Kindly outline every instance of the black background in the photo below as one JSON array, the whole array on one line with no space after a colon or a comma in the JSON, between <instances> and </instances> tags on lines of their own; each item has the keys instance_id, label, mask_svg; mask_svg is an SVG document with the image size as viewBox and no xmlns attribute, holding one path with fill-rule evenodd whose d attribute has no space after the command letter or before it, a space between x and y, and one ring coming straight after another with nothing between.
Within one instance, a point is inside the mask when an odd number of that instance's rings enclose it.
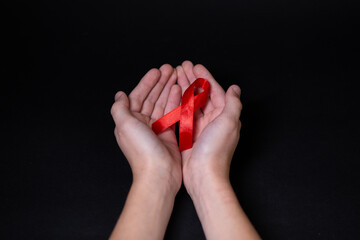
<instances>
[{"instance_id":1,"label":"black background","mask_svg":"<svg viewBox=\"0 0 360 240\"><path fill-rule=\"evenodd\" d=\"M359 237L360 194L359 167L360 153L358 105L358 41L355 37L360 28L356 21L358 10L351 1L267 1L263 0L221 1L66 1L33 1L15 2L7 11L12 16L5 21L5 39L9 40L4 47L11 52L4 65L1 104L2 119L1 134L3 138L1 164L2 178L1 229L0 238L5 239L107 239L121 211L131 183L131 172L126 160L117 146L113 133L114 124L109 113L116 91L122 90L129 94L143 75L151 68L167 63L175 66L186 60L204 64L226 90L232 84L238 84L242 89L243 110L241 139L233 160L231 178L235 190L244 209L263 239L355 239ZM165 239L204 239L203 232L190 198L183 188L179 192Z\"/></svg>"}]
</instances>

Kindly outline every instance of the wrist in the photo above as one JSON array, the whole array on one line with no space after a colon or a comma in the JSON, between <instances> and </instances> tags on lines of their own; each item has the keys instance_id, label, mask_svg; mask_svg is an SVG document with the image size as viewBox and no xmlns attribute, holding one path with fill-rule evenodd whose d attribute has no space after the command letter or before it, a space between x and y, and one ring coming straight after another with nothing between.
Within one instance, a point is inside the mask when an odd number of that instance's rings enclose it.
<instances>
[{"instance_id":1,"label":"wrist","mask_svg":"<svg viewBox=\"0 0 360 240\"><path fill-rule=\"evenodd\" d=\"M229 180L221 178L222 179L204 179L204 181L198 183L197 187L192 189L189 193L199 218L202 224L204 229L208 226L215 226L218 218L221 219L227 219L222 217L223 213L226 216L230 216L229 211L224 210L228 208L233 209L237 209L239 205L238 201L233 189Z\"/></svg>"},{"instance_id":2,"label":"wrist","mask_svg":"<svg viewBox=\"0 0 360 240\"><path fill-rule=\"evenodd\" d=\"M147 159L139 163L135 161L130 161L135 164L130 164L132 169L133 177L133 185L139 186L142 185L155 192L161 191L160 192L172 194L176 195L180 188L182 183L181 164L181 160L173 161L178 159L165 158L160 159Z\"/></svg>"},{"instance_id":3,"label":"wrist","mask_svg":"<svg viewBox=\"0 0 360 240\"><path fill-rule=\"evenodd\" d=\"M211 178L203 178L203 181L199 181L189 193L193 202L200 221L204 230L205 235L207 239L238 239L242 238L247 239L260 239L258 235L243 211L240 205L236 195L230 183L229 179L223 178L213 177Z\"/></svg>"},{"instance_id":4,"label":"wrist","mask_svg":"<svg viewBox=\"0 0 360 240\"><path fill-rule=\"evenodd\" d=\"M171 215L175 199L175 195L171 188L163 184L157 185L150 179L140 178L142 179L136 178L133 182L128 195L121 215L110 239L163 239L166 228Z\"/></svg>"},{"instance_id":5,"label":"wrist","mask_svg":"<svg viewBox=\"0 0 360 240\"><path fill-rule=\"evenodd\" d=\"M147 193L152 195L156 195L158 197L164 197L172 199L172 198L175 199L175 197L180 188L172 179L165 177L167 178L162 178L156 175L148 176L143 175L142 177L135 177L133 178L133 182L131 188L133 188Z\"/></svg>"},{"instance_id":6,"label":"wrist","mask_svg":"<svg viewBox=\"0 0 360 240\"><path fill-rule=\"evenodd\" d=\"M207 198L208 200L211 196L216 195L222 195L225 197L229 192L233 192L233 190L230 181L227 179L220 178L222 179L203 179L203 181L199 182L193 187L191 189L189 194L193 201L201 201L205 200L201 198Z\"/></svg>"},{"instance_id":7,"label":"wrist","mask_svg":"<svg viewBox=\"0 0 360 240\"><path fill-rule=\"evenodd\" d=\"M186 179L184 176L184 184L186 188L188 193L193 200L198 198L201 196L206 195L214 191L216 192L218 191L232 189L228 174L220 172L209 170L204 168L203 170L195 172L197 174L190 174Z\"/></svg>"},{"instance_id":8,"label":"wrist","mask_svg":"<svg viewBox=\"0 0 360 240\"><path fill-rule=\"evenodd\" d=\"M211 160L201 161L197 159L189 159L185 165L183 167L183 179L185 187L191 197L201 194L202 191L209 191L220 186L231 186L229 177L230 161L226 159L217 159Z\"/></svg>"}]
</instances>

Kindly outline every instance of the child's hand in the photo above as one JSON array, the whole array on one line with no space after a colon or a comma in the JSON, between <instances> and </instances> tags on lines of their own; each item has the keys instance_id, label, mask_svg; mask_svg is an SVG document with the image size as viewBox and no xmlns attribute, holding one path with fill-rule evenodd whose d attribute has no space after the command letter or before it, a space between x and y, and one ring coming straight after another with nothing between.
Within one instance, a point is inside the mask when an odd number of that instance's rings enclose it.
<instances>
[{"instance_id":1,"label":"child's hand","mask_svg":"<svg viewBox=\"0 0 360 240\"><path fill-rule=\"evenodd\" d=\"M157 188L171 190L172 193L176 194L180 188L182 180L181 167L181 158L174 130L174 128L169 128L157 136L151 129L152 123L179 105L181 97L181 90L179 86L175 84L177 79L176 71L170 65L166 64L159 69L152 69L144 76L134 90L130 94L128 98L124 92L118 92L115 96L115 102L112 107L111 112L116 125L115 130L115 135L119 146L126 157L132 169L134 182L140 182Z\"/></svg>"},{"instance_id":2,"label":"child's hand","mask_svg":"<svg viewBox=\"0 0 360 240\"><path fill-rule=\"evenodd\" d=\"M177 67L178 83L181 87L183 93L193 81L200 77L208 80L210 84L210 101L200 109L195 111L194 120L194 135L193 137L194 143L192 148L181 152L183 167L183 180L186 188L190 195L200 187L200 182L211 184L229 181L229 172L231 160L239 139L241 124L239 119L242 107L240 100L240 88L237 86L231 86L226 93L204 66L200 65L195 66L189 61L185 61L182 65Z\"/></svg>"}]
</instances>

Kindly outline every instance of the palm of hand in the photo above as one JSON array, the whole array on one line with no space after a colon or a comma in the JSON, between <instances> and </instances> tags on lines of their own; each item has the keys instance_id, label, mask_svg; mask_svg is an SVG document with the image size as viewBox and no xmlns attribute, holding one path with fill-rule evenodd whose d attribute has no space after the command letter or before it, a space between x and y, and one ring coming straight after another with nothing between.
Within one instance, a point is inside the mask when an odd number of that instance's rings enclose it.
<instances>
[{"instance_id":1,"label":"palm of hand","mask_svg":"<svg viewBox=\"0 0 360 240\"><path fill-rule=\"evenodd\" d=\"M159 118L179 105L181 94L180 86L175 85L176 79L176 73L170 65L167 64L162 66L159 70L153 69L148 72L130 94L128 98L120 100L121 91L115 95L115 102L112 109L112 114L116 124L115 133L119 145L130 164L134 175L140 175L148 174L156 176L169 173L172 177L173 185L180 187L182 178L181 169L181 156L177 144L174 128L170 128L156 136L151 128L152 123ZM121 107L125 103L126 107Z\"/></svg>"},{"instance_id":2,"label":"palm of hand","mask_svg":"<svg viewBox=\"0 0 360 240\"><path fill-rule=\"evenodd\" d=\"M187 164L189 159L195 155L202 155L207 148L211 148L211 143L209 146L209 140L203 135L208 135L215 130L216 130L217 126L216 122L214 120L219 116L223 109L225 104L225 94L224 90L220 87L206 68L201 65L194 66L190 61L185 61L182 65L177 67L178 83L181 87L183 92L188 88L191 83L195 81L198 77L202 77L206 79L210 82L210 99L205 106L201 107L201 109L195 111L194 116L194 126L193 139L194 143L192 148L181 152L183 164ZM207 142L207 144L203 143Z\"/></svg>"},{"instance_id":3,"label":"palm of hand","mask_svg":"<svg viewBox=\"0 0 360 240\"><path fill-rule=\"evenodd\" d=\"M127 105L125 112L116 110L123 107L115 105L124 104L124 101L117 101L120 97L116 94L112 112L116 125L115 134L120 147L123 151L129 162L133 171L137 169L143 169L151 164L150 173L157 175L161 172L169 172L175 184L179 189L183 176L185 185L191 175L199 173L205 166L214 168L218 161L213 159L223 158L225 154L231 155L237 143L238 134L240 125L238 120L239 114L230 119L223 114L225 109L225 92L203 65L193 66L191 62L185 61L182 65L177 67L176 71L169 65L163 65L160 70L154 69L150 70L126 99ZM194 113L194 119L193 148L179 152L174 126L156 136L151 127L154 122L175 108L180 104L181 95L198 76L207 79L210 83L210 101ZM219 164L226 169L228 159ZM175 84L177 79L179 85Z\"/></svg>"},{"instance_id":4,"label":"palm of hand","mask_svg":"<svg viewBox=\"0 0 360 240\"><path fill-rule=\"evenodd\" d=\"M207 152L209 150L213 148L213 141L208 141L213 138L213 132L216 133L221 125L217 124L215 120L223 110L223 107L218 107L211 111L206 113L200 114L202 113L197 112L194 117L193 147L189 149L184 151L181 153L183 161L183 163L190 163L189 160L191 157L195 159L201 159L196 156L204 156ZM211 136L210 139L205 136Z\"/></svg>"},{"instance_id":5,"label":"palm of hand","mask_svg":"<svg viewBox=\"0 0 360 240\"><path fill-rule=\"evenodd\" d=\"M183 178L186 187L191 184L192 175L197 175L205 168L210 168L214 169L220 166L224 173L229 164L227 159L222 161L219 159L226 159L223 157L232 153L237 144L240 121L235 119L231 119L223 113L225 106L225 92L203 65L199 65L193 66L192 62L186 61L181 65L177 67L178 83L184 92L193 81L200 77L207 79L211 85L210 94L210 101L200 109L195 111L194 116L193 148L181 152L183 168Z\"/></svg>"},{"instance_id":6,"label":"palm of hand","mask_svg":"<svg viewBox=\"0 0 360 240\"><path fill-rule=\"evenodd\" d=\"M159 151L155 155L169 155L169 157L174 158L179 162L181 157L179 151L176 137L175 133L172 129L168 129L160 134L159 137L155 135L151 128L153 123L157 120L148 115L146 115L140 112L132 112L134 118L138 120L139 122L136 127L141 131L137 132L144 138L138 140L140 145L143 141L142 140L146 141L146 144L152 144L147 147L153 150L155 149ZM145 126L141 126L142 123ZM165 157L160 159L166 159Z\"/></svg>"}]
</instances>

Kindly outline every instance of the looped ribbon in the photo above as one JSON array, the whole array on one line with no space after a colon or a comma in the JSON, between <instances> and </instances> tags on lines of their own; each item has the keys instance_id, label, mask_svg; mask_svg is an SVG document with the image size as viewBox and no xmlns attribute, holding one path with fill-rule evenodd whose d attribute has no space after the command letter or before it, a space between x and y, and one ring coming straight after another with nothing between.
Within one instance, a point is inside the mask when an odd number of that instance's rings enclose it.
<instances>
[{"instance_id":1,"label":"looped ribbon","mask_svg":"<svg viewBox=\"0 0 360 240\"><path fill-rule=\"evenodd\" d=\"M152 125L152 129L157 135L180 120L179 129L179 150L182 151L187 149L192 148L193 140L193 119L194 111L198 109L202 106L207 102L210 90L210 84L206 79L202 78L198 78L188 87L184 93L182 98L181 105L176 108L165 115L156 121ZM203 91L195 96L194 95L195 87L203 89Z\"/></svg>"}]
</instances>

